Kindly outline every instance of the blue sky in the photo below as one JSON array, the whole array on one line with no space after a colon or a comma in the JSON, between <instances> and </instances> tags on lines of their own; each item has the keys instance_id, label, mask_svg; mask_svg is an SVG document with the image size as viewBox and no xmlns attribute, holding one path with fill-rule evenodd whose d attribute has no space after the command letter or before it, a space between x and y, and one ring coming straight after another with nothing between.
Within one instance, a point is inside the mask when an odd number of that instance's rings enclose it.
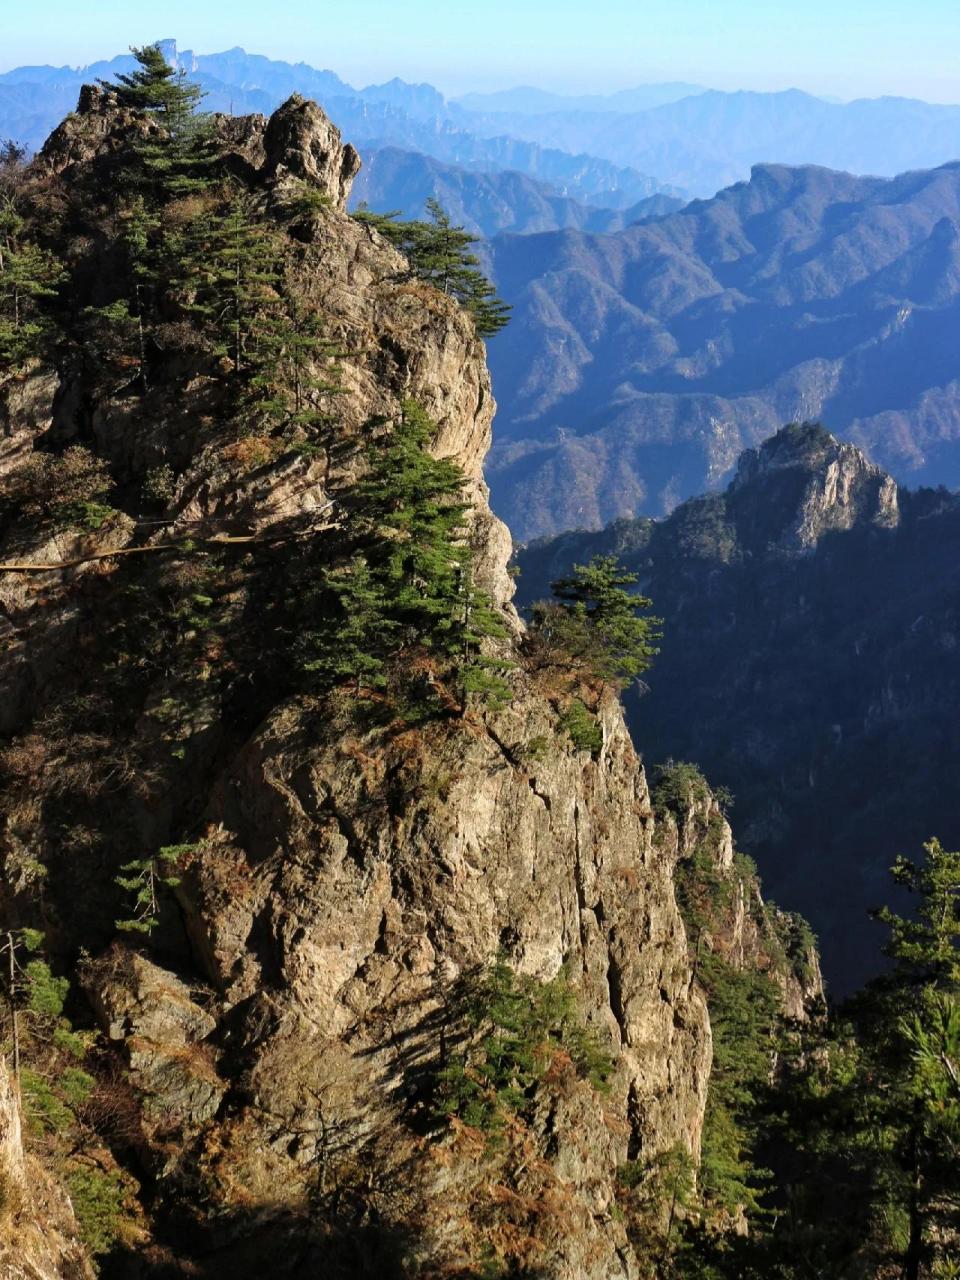
<instances>
[{"instance_id":1,"label":"blue sky","mask_svg":"<svg viewBox=\"0 0 960 1280\"><path fill-rule=\"evenodd\" d=\"M31 62L82 64L156 38L175 37L182 47L207 53L240 44L252 52L329 68L357 85L397 76L410 80L427 79L449 93L524 83L581 91L607 91L654 80L685 79L719 88L774 89L792 87L845 97L897 94L960 102L960 0L623 0L332 0L138 0L35 0L27 5L4 0L0 31L0 70Z\"/></svg>"}]
</instances>

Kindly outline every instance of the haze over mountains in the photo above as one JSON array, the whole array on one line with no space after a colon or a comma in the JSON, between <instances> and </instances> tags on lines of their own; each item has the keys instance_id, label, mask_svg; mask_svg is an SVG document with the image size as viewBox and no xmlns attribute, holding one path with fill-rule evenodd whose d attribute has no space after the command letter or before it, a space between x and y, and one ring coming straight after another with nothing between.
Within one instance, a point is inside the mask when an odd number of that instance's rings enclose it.
<instances>
[{"instance_id":1,"label":"haze over mountains","mask_svg":"<svg viewBox=\"0 0 960 1280\"><path fill-rule=\"evenodd\" d=\"M680 188L700 196L712 195L721 187L745 178L755 162L815 164L889 176L910 168L932 167L960 156L960 108L892 97L835 104L794 89L779 93L721 92L686 83L644 85L609 95L559 95L528 87L492 94L471 94L450 102L432 85L409 85L398 79L356 90L333 72L264 58L238 48L211 55L180 51L173 40L163 42L165 50L205 88L208 110L268 113L293 91L318 99L354 144L397 146L475 169L511 168L559 185L559 193L594 202L605 192L607 207L624 208L662 188ZM124 56L83 68L23 67L0 75L0 133L37 147L63 113L72 109L81 82L130 68L131 58ZM570 156L581 156L580 165L570 165Z\"/></svg>"},{"instance_id":2,"label":"haze over mountains","mask_svg":"<svg viewBox=\"0 0 960 1280\"><path fill-rule=\"evenodd\" d=\"M876 462L911 482L960 484L960 163L890 179L862 178L813 167L758 166L749 180L668 216L604 237L569 231L525 238L499 237L491 243L493 275L515 312L508 339L491 343L490 357L500 409L489 473L495 504L519 540L572 527L597 527L618 516L669 511L678 500L721 483L744 448L770 435L783 423L814 418L864 447Z\"/></svg>"},{"instance_id":3,"label":"haze over mountains","mask_svg":"<svg viewBox=\"0 0 960 1280\"><path fill-rule=\"evenodd\" d=\"M550 147L579 150L637 168L703 197L746 177L754 163L817 164L864 174L892 175L908 169L933 167L960 155L960 106L933 105L911 99L883 98L835 104L794 89L776 93L706 91L646 109L617 113L569 107L546 113L499 111L471 114L470 126L476 133L505 133Z\"/></svg>"}]
</instances>

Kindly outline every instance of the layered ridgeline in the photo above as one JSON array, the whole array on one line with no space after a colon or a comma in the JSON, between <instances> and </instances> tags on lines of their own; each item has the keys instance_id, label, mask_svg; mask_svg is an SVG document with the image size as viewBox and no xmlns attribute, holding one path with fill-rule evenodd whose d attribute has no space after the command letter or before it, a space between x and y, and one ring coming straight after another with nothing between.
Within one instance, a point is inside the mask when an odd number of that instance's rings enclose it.
<instances>
[{"instance_id":1,"label":"layered ridgeline","mask_svg":"<svg viewBox=\"0 0 960 1280\"><path fill-rule=\"evenodd\" d=\"M344 210L359 160L315 104L293 97L271 116L195 118L192 92L147 51L144 69L117 92L90 87L29 169L10 151L3 159L0 604L3 803L0 845L5 1073L0 1091L0 1260L35 1278L144 1275L533 1276L581 1280L645 1277L688 1236L723 1242L756 1202L754 1106L769 1076L783 1013L802 1021L820 989L815 952L795 918L766 908L713 797L685 775L665 776L654 799L623 723L614 668L573 673L524 634L510 603L509 534L490 512L481 473L494 408L480 333L494 322L482 281L433 242L436 289L374 227Z\"/></svg>"},{"instance_id":2,"label":"layered ridgeline","mask_svg":"<svg viewBox=\"0 0 960 1280\"><path fill-rule=\"evenodd\" d=\"M519 91L488 95L472 94L462 102L469 110L469 128L478 133L507 134L549 147L580 150L652 173L699 196L710 196L723 187L747 177L753 164L774 160L791 165L816 164L860 174L892 175L910 169L934 167L960 157L960 105L941 105L890 96L844 102L827 101L796 89L778 92L722 91L670 84L648 86L594 101Z\"/></svg>"},{"instance_id":3,"label":"layered ridgeline","mask_svg":"<svg viewBox=\"0 0 960 1280\"><path fill-rule=\"evenodd\" d=\"M567 231L519 240L505 236L492 242L492 263L497 285L515 309L510 342L491 346L491 364L500 407L496 445L488 469L495 508L520 539L605 523L621 516L665 513L680 500L714 486L730 474L740 453L788 422L819 418L905 482L960 483L956 336L960 329L960 165L883 180L816 169L761 165L748 181L671 215L606 237Z\"/></svg>"},{"instance_id":4,"label":"layered ridgeline","mask_svg":"<svg viewBox=\"0 0 960 1280\"><path fill-rule=\"evenodd\" d=\"M604 233L620 230L639 221L673 212L684 205L682 197L663 192L645 197L626 208L600 208L559 194L553 187L518 171L475 171L442 162L421 153L388 146L378 150L364 149L365 163L353 190L351 205L363 205L378 213L397 211L409 217L422 217L428 200L437 200L456 222L480 237L488 238L501 233L525 234L569 228Z\"/></svg>"},{"instance_id":5,"label":"layered ridgeline","mask_svg":"<svg viewBox=\"0 0 960 1280\"><path fill-rule=\"evenodd\" d=\"M818 426L789 427L741 458L735 478L725 492L685 502L666 520L621 521L598 533L570 533L520 552L520 593L528 601L549 593L549 582L596 553L615 554L636 572L664 619L664 641L645 695L628 699L628 717L634 739L648 760L693 759L734 794L737 832L744 847L757 858L772 894L807 915L820 936L831 984L846 991L878 969L883 932L866 914L887 898L887 870L897 855L915 849L935 832L954 845L960 837L956 798L960 743L956 712L960 690L960 498L942 489L910 491Z\"/></svg>"}]
</instances>

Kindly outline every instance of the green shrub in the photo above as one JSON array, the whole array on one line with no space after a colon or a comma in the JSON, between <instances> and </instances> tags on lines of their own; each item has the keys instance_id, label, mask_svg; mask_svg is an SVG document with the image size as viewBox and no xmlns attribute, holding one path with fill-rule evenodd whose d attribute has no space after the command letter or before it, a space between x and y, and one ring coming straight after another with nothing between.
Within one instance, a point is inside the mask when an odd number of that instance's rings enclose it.
<instances>
[{"instance_id":1,"label":"green shrub","mask_svg":"<svg viewBox=\"0 0 960 1280\"><path fill-rule=\"evenodd\" d=\"M517 754L523 763L534 763L545 758L549 752L550 740L544 735L536 735L520 747Z\"/></svg>"},{"instance_id":2,"label":"green shrub","mask_svg":"<svg viewBox=\"0 0 960 1280\"><path fill-rule=\"evenodd\" d=\"M52 1133L64 1133L76 1122L73 1110L61 1097L54 1084L32 1068L24 1066L21 1071L21 1087L26 1117L29 1122L42 1129Z\"/></svg>"},{"instance_id":3,"label":"green shrub","mask_svg":"<svg viewBox=\"0 0 960 1280\"><path fill-rule=\"evenodd\" d=\"M84 1243L94 1256L108 1253L119 1237L123 1214L124 1189L120 1175L105 1172L97 1168L84 1166L75 1168L67 1178L67 1184Z\"/></svg>"},{"instance_id":4,"label":"green shrub","mask_svg":"<svg viewBox=\"0 0 960 1280\"><path fill-rule=\"evenodd\" d=\"M597 718L590 713L582 701L575 698L560 716L560 723L577 750L597 754L603 746L603 732Z\"/></svg>"},{"instance_id":5,"label":"green shrub","mask_svg":"<svg viewBox=\"0 0 960 1280\"><path fill-rule=\"evenodd\" d=\"M574 991L564 970L546 984L515 973L504 957L499 955L489 970L475 977L468 985L459 1014L460 1026L454 1028L466 1044L437 1074L435 1111L442 1116L456 1115L466 1123L491 1133L499 1129L509 1115L522 1115L558 1051L568 1054L578 1075L599 1091L605 1091L615 1064L597 1032L583 1020Z\"/></svg>"},{"instance_id":6,"label":"green shrub","mask_svg":"<svg viewBox=\"0 0 960 1280\"><path fill-rule=\"evenodd\" d=\"M660 813L671 813L680 820L684 819L691 806L709 801L710 789L702 773L695 764L670 760L656 767L654 773L654 785L652 796L654 807Z\"/></svg>"}]
</instances>

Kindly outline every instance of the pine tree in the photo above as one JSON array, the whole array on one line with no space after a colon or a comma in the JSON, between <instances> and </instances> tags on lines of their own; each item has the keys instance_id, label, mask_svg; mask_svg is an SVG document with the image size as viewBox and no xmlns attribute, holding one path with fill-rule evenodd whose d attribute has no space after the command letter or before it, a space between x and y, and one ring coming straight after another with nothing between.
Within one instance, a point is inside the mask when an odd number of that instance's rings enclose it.
<instances>
[{"instance_id":1,"label":"pine tree","mask_svg":"<svg viewBox=\"0 0 960 1280\"><path fill-rule=\"evenodd\" d=\"M584 665L602 680L621 686L628 685L650 666L658 650L654 644L660 637L660 619L650 616L638 616L638 611L650 608L652 601L625 589L638 581L635 574L626 573L613 556L596 556L586 565L573 565L572 576L553 582L556 601L538 603L532 609L532 629L538 642L562 651Z\"/></svg>"},{"instance_id":2,"label":"pine tree","mask_svg":"<svg viewBox=\"0 0 960 1280\"><path fill-rule=\"evenodd\" d=\"M886 1078L886 1095L894 1108L889 1118L901 1171L909 1234L901 1262L904 1280L918 1280L927 1265L944 1260L960 1224L960 1098L953 1090L960 1051L960 1016L956 1013L960 996L960 852L946 851L935 838L924 845L925 857L920 864L900 856L891 871L896 882L919 899L914 914L906 918L885 907L874 914L891 930L887 950L896 965L891 979L878 985L878 1010L885 1023L879 1069Z\"/></svg>"},{"instance_id":3,"label":"pine tree","mask_svg":"<svg viewBox=\"0 0 960 1280\"><path fill-rule=\"evenodd\" d=\"M215 353L229 360L235 376L249 380L258 371L258 344L269 339L272 328L272 318L283 304L280 292L282 246L277 229L267 222L256 198L234 185L221 206L197 220L191 230L192 246L188 255L193 268L193 299L188 309L198 323L211 335Z\"/></svg>"},{"instance_id":4,"label":"pine tree","mask_svg":"<svg viewBox=\"0 0 960 1280\"><path fill-rule=\"evenodd\" d=\"M132 49L139 68L130 74L118 74L116 84L100 80L100 84L114 92L122 105L151 116L160 129L133 137L126 175L127 183L145 195L149 203L158 206L205 189L212 180L216 157L208 118L197 113L203 94L199 86L189 80L185 71L169 66L158 44Z\"/></svg>"},{"instance_id":5,"label":"pine tree","mask_svg":"<svg viewBox=\"0 0 960 1280\"><path fill-rule=\"evenodd\" d=\"M367 450L369 471L355 488L354 517L360 542L367 544L367 558L383 584L390 613L405 640L450 658L465 660L483 637L503 634L503 629L486 596L472 584L470 550L465 540L468 505L463 498L465 480L462 470L450 459L433 457L428 447L436 427L419 405L410 401L404 403L400 420L385 443L372 441Z\"/></svg>"},{"instance_id":6,"label":"pine tree","mask_svg":"<svg viewBox=\"0 0 960 1280\"><path fill-rule=\"evenodd\" d=\"M335 684L345 679L353 681L357 692L365 688L381 688L385 685L384 654L390 647L395 626L388 616L382 588L362 556L357 555L345 566L324 571L313 589L317 619L313 627L300 637L297 644L305 671L319 677L322 685Z\"/></svg>"},{"instance_id":7,"label":"pine tree","mask_svg":"<svg viewBox=\"0 0 960 1280\"><path fill-rule=\"evenodd\" d=\"M322 317L304 306L294 290L283 290L278 304L262 311L250 358L253 371L248 382L253 393L251 411L269 425L293 432L297 437L311 440L335 421L331 402L342 393L338 364L341 353L338 346L326 339Z\"/></svg>"},{"instance_id":8,"label":"pine tree","mask_svg":"<svg viewBox=\"0 0 960 1280\"><path fill-rule=\"evenodd\" d=\"M469 250L477 239L460 226L454 226L449 216L434 198L427 201L428 221L399 221L397 213L373 214L363 206L354 216L360 221L375 228L408 258L411 276L425 281L459 302L473 317L480 335L486 337L493 336L509 322L510 307L498 297L494 288L479 268L479 258Z\"/></svg>"},{"instance_id":9,"label":"pine tree","mask_svg":"<svg viewBox=\"0 0 960 1280\"><path fill-rule=\"evenodd\" d=\"M44 303L56 295L63 273L61 265L50 252L40 247L31 237L27 218L22 209L24 175L24 151L8 141L0 149L0 367L21 364L26 360L43 354L55 331Z\"/></svg>"},{"instance_id":10,"label":"pine tree","mask_svg":"<svg viewBox=\"0 0 960 1280\"><path fill-rule=\"evenodd\" d=\"M402 686L407 672L396 666L400 656L421 650L432 657L438 680L450 679L464 706L471 693L497 706L510 696L501 674L511 663L481 655L480 648L485 639L505 636L505 628L489 599L473 582L471 552L465 540L468 505L463 499L465 480L461 469L449 459L435 458L428 448L436 428L418 404L407 401L390 435L370 439L365 451L369 470L353 488L342 533L347 554L340 568L322 571L313 589L310 609L315 619L304 628L308 670L319 673L328 684L343 676L383 687L391 671Z\"/></svg>"},{"instance_id":11,"label":"pine tree","mask_svg":"<svg viewBox=\"0 0 960 1280\"><path fill-rule=\"evenodd\" d=\"M116 94L120 105L135 110L154 113L166 120L177 120L196 110L203 96L201 88L189 81L185 73L169 64L159 44L130 48L138 66L131 74L119 73L115 82L98 80L100 86Z\"/></svg>"}]
</instances>

